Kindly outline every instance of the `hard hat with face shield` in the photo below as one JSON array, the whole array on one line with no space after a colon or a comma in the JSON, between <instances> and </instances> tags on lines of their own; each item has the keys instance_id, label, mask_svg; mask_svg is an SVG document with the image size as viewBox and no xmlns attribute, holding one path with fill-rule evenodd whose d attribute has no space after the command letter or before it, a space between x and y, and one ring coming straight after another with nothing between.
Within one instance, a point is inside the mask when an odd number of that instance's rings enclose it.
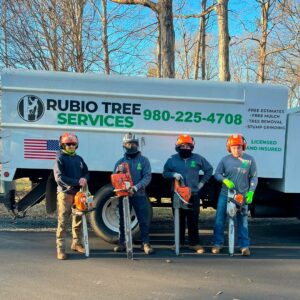
<instances>
[{"instance_id":1,"label":"hard hat with face shield","mask_svg":"<svg viewBox=\"0 0 300 300\"><path fill-rule=\"evenodd\" d=\"M138 153L139 151L139 141L135 134L131 133L128 133L124 135L123 140L123 148L126 154L129 155L134 155Z\"/></svg>"}]
</instances>

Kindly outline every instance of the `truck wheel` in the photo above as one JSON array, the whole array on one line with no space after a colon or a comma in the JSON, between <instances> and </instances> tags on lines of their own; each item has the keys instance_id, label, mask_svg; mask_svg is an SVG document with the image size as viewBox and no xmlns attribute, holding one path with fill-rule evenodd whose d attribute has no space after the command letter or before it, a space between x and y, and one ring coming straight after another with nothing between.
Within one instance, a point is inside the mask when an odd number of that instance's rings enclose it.
<instances>
[{"instance_id":1,"label":"truck wheel","mask_svg":"<svg viewBox=\"0 0 300 300\"><path fill-rule=\"evenodd\" d=\"M90 215L90 223L93 229L97 235L107 242L112 243L117 243L119 238L119 222L118 201L116 198L112 198L114 194L112 185L109 184L104 186L99 190L96 193L94 197L94 203L95 209ZM132 236L134 240L139 236L139 228L137 218L133 209L132 208L131 215L131 220ZM152 219L152 207L149 201L149 225Z\"/></svg>"}]
</instances>

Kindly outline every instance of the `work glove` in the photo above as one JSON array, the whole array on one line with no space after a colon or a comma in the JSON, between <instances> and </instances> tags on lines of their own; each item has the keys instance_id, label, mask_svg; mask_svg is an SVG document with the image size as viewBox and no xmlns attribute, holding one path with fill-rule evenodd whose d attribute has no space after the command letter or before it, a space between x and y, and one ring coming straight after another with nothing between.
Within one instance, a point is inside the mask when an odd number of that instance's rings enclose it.
<instances>
[{"instance_id":1,"label":"work glove","mask_svg":"<svg viewBox=\"0 0 300 300\"><path fill-rule=\"evenodd\" d=\"M138 188L136 186L132 186L129 190L129 195L132 196L137 192Z\"/></svg>"},{"instance_id":2,"label":"work glove","mask_svg":"<svg viewBox=\"0 0 300 300\"><path fill-rule=\"evenodd\" d=\"M228 189L233 189L235 186L235 184L230 180L226 178L223 180L224 185L225 184Z\"/></svg>"},{"instance_id":3,"label":"work glove","mask_svg":"<svg viewBox=\"0 0 300 300\"><path fill-rule=\"evenodd\" d=\"M181 181L179 180L183 180L183 179L182 175L178 173L174 173L173 176L176 180Z\"/></svg>"},{"instance_id":4,"label":"work glove","mask_svg":"<svg viewBox=\"0 0 300 300\"><path fill-rule=\"evenodd\" d=\"M199 182L198 185L199 192L201 190L204 185L204 183L203 182Z\"/></svg>"},{"instance_id":5,"label":"work glove","mask_svg":"<svg viewBox=\"0 0 300 300\"><path fill-rule=\"evenodd\" d=\"M86 186L87 182L86 178L80 178L79 182L79 186L84 187Z\"/></svg>"},{"instance_id":6,"label":"work glove","mask_svg":"<svg viewBox=\"0 0 300 300\"><path fill-rule=\"evenodd\" d=\"M254 192L252 191L248 191L250 192L247 192L246 196L246 200L247 204L251 204L253 200Z\"/></svg>"}]
</instances>

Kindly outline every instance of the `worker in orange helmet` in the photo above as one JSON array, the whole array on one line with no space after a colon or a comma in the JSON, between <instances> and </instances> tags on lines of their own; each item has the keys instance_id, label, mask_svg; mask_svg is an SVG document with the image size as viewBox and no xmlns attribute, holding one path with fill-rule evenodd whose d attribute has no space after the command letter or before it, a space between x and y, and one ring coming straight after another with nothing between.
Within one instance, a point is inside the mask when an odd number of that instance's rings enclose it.
<instances>
[{"instance_id":1,"label":"worker in orange helmet","mask_svg":"<svg viewBox=\"0 0 300 300\"><path fill-rule=\"evenodd\" d=\"M57 189L57 202L58 222L56 235L57 255L57 259L61 260L65 260L67 257L65 250L66 226L69 218L72 212L72 206L74 203L75 194L79 191L81 187L85 187L87 185L87 181L89 177L87 166L82 157L76 154L76 150L78 147L78 139L75 134L67 132L61 135L59 140L61 151L59 152L55 161L54 170L54 176L58 186ZM72 235L73 239L71 247L71 250L84 254L85 250L81 242L81 238L82 232L81 233L82 220L81 216L73 215L72 218Z\"/></svg>"},{"instance_id":2,"label":"worker in orange helmet","mask_svg":"<svg viewBox=\"0 0 300 300\"><path fill-rule=\"evenodd\" d=\"M248 204L251 204L258 181L256 163L253 157L245 153L246 147L246 142L244 137L239 134L232 134L227 140L226 146L227 150L230 154L222 158L222 159L218 165L214 176L216 180L222 183L221 191L218 200L215 222L212 252L214 254L218 254L222 248L224 243L224 229L226 218L227 199L228 189L234 189L243 195L246 200L240 211L238 211L236 216L237 224L238 243L243 256L250 256L248 229Z\"/></svg>"},{"instance_id":3,"label":"worker in orange helmet","mask_svg":"<svg viewBox=\"0 0 300 300\"><path fill-rule=\"evenodd\" d=\"M185 243L185 233L186 223L187 221L188 231L189 247L197 253L201 254L205 252L204 248L199 245L199 241L198 222L200 210L200 199L199 192L210 178L213 172L213 168L209 162L202 156L193 152L195 144L193 137L187 134L178 136L175 146L176 154L172 155L167 161L164 166L163 176L167 179L171 179L182 180L185 186L187 186L191 189L192 195L189 201L191 210L180 209L180 242L181 248ZM199 182L199 172L204 171L204 174Z\"/></svg>"}]
</instances>

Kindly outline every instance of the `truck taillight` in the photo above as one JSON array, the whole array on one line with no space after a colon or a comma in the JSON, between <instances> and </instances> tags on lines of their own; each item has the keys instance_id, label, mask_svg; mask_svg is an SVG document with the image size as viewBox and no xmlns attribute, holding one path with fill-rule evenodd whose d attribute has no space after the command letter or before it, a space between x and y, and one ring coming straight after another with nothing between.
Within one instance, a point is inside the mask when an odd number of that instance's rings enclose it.
<instances>
[{"instance_id":1,"label":"truck taillight","mask_svg":"<svg viewBox=\"0 0 300 300\"><path fill-rule=\"evenodd\" d=\"M9 173L10 172L6 171L3 173L4 177L9 177Z\"/></svg>"}]
</instances>

